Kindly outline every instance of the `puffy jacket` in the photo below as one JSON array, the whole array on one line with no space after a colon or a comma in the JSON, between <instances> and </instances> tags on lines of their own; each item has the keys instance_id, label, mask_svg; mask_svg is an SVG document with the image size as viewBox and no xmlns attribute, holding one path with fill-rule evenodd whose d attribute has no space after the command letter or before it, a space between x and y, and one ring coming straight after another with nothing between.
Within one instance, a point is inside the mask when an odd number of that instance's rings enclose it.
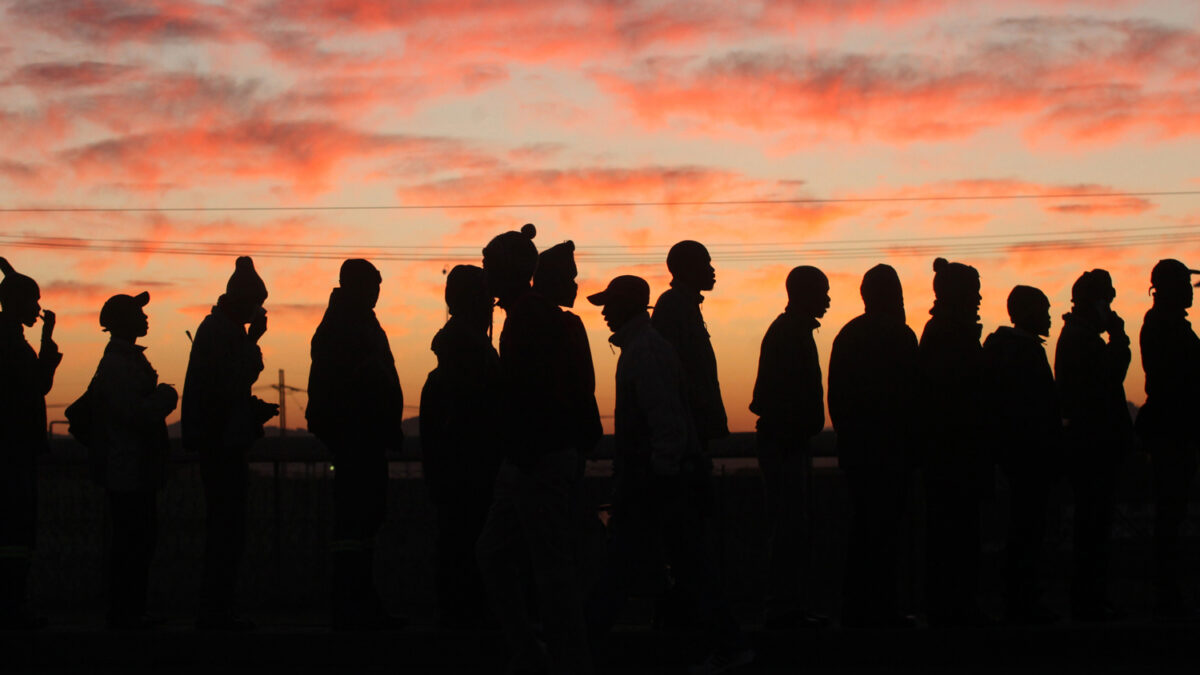
<instances>
[{"instance_id":1,"label":"puffy jacket","mask_svg":"<svg viewBox=\"0 0 1200 675\"><path fill-rule=\"evenodd\" d=\"M102 461L98 478L106 488L119 491L157 489L163 485L169 444L165 419L175 408L175 397L158 392L158 376L144 354L145 347L118 340L110 340L89 387L92 396L95 434L90 452Z\"/></svg>"},{"instance_id":2,"label":"puffy jacket","mask_svg":"<svg viewBox=\"0 0 1200 675\"><path fill-rule=\"evenodd\" d=\"M982 469L984 458L981 445L985 439L985 372L982 348L980 344L981 326L972 320L935 314L926 324L919 343L921 395L924 411L920 415L926 426L923 430L928 444L925 462L926 473L959 478L975 475Z\"/></svg>"},{"instance_id":3,"label":"puffy jacket","mask_svg":"<svg viewBox=\"0 0 1200 675\"><path fill-rule=\"evenodd\" d=\"M572 414L572 426L575 432L574 447L585 456L593 451L603 435L603 430L595 394L595 372L587 333L581 318L571 312L560 310L565 332L568 340L569 383L568 387Z\"/></svg>"},{"instance_id":4,"label":"puffy jacket","mask_svg":"<svg viewBox=\"0 0 1200 675\"><path fill-rule=\"evenodd\" d=\"M244 326L231 319L219 303L201 323L196 332L190 353L181 404L181 426L184 448L204 454L228 455L232 451L243 451L263 435L263 425L259 418L260 400L250 392L263 369L262 351L248 336Z\"/></svg>"},{"instance_id":5,"label":"puffy jacket","mask_svg":"<svg viewBox=\"0 0 1200 675\"><path fill-rule=\"evenodd\" d=\"M402 443L403 395L388 337L372 309L354 304L341 288L334 288L331 294L328 307L311 341L311 358L306 415L309 430L335 451L345 448L374 452L384 451L389 445L398 448Z\"/></svg>"},{"instance_id":6,"label":"puffy jacket","mask_svg":"<svg viewBox=\"0 0 1200 675\"><path fill-rule=\"evenodd\" d=\"M679 360L670 344L657 332L648 315L642 314L621 327L609 340L621 350L616 369L616 402L614 414L614 440L620 472L635 467L647 467L654 475L669 476L680 475L683 458L699 454L699 446L686 404L687 391L684 385Z\"/></svg>"},{"instance_id":7,"label":"puffy jacket","mask_svg":"<svg viewBox=\"0 0 1200 675\"><path fill-rule=\"evenodd\" d=\"M1070 436L1078 448L1085 451L1102 451L1112 460L1132 448L1133 430L1123 384L1131 358L1128 338L1124 333L1112 334L1106 343L1099 330L1069 312L1064 317L1064 324L1056 348L1055 373L1065 426L1064 433Z\"/></svg>"},{"instance_id":8,"label":"puffy jacket","mask_svg":"<svg viewBox=\"0 0 1200 675\"><path fill-rule=\"evenodd\" d=\"M1145 404L1139 411L1136 423L1137 433L1144 438L1164 437L1178 439L1195 439L1197 431L1193 417L1200 409L1200 341L1187 320L1185 310L1168 311L1160 308L1153 308L1146 313L1140 336L1140 343L1147 398Z\"/></svg>"},{"instance_id":9,"label":"puffy jacket","mask_svg":"<svg viewBox=\"0 0 1200 675\"><path fill-rule=\"evenodd\" d=\"M659 334L675 349L682 367L688 394L688 402L697 432L702 439L707 440L728 436L729 430L719 382L716 358L700 307L704 297L696 292L673 286L659 297L652 316L652 323Z\"/></svg>"},{"instance_id":10,"label":"puffy jacket","mask_svg":"<svg viewBox=\"0 0 1200 675\"><path fill-rule=\"evenodd\" d=\"M63 357L53 342L42 343L40 355L26 341L20 324L0 313L0 461L6 467L33 468L35 454L47 447L47 423L45 397L52 387L55 372Z\"/></svg>"},{"instance_id":11,"label":"puffy jacket","mask_svg":"<svg viewBox=\"0 0 1200 675\"><path fill-rule=\"evenodd\" d=\"M830 417L837 435L837 448L840 466L849 469L881 469L899 471L911 466L919 394L918 369L919 348L916 336L903 320L881 313L868 312L853 319L843 327L833 341L828 374L828 401Z\"/></svg>"},{"instance_id":12,"label":"puffy jacket","mask_svg":"<svg viewBox=\"0 0 1200 675\"><path fill-rule=\"evenodd\" d=\"M781 314L773 321L762 340L757 373L750 410L759 416L757 427L759 434L802 440L816 436L825 426L824 392L819 357L812 332L821 324L815 319L793 311Z\"/></svg>"},{"instance_id":13,"label":"puffy jacket","mask_svg":"<svg viewBox=\"0 0 1200 675\"><path fill-rule=\"evenodd\" d=\"M1061 448L1062 422L1057 387L1040 337L1010 326L1002 326L987 337L984 343L984 352L988 373L990 418L1000 462L1011 461L1025 464L1046 463L1050 466L1059 466Z\"/></svg>"}]
</instances>

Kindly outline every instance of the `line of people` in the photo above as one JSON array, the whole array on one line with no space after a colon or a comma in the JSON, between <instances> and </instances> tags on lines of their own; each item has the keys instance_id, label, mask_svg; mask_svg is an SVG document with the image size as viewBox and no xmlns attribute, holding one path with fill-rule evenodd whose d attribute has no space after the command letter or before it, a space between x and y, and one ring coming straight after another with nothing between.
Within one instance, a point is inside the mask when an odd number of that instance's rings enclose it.
<instances>
[{"instance_id":1,"label":"line of people","mask_svg":"<svg viewBox=\"0 0 1200 675\"><path fill-rule=\"evenodd\" d=\"M437 513L437 589L443 625L504 628L515 670L585 673L628 595L658 594L655 624L688 623L708 629L712 651L700 672L718 672L754 658L723 596L707 530L713 495L707 443L729 434L713 350L700 305L717 280L709 252L697 241L680 241L667 255L671 284L651 309L648 283L623 275L587 300L601 308L617 348L614 481L606 563L595 579L581 574L582 533L597 520L578 492L586 460L602 436L591 353L582 320L571 311L578 292L572 242L537 251L534 226L496 236L483 250L482 267L461 264L447 274L445 296L450 318L431 343L439 363L421 390L420 419L426 481ZM923 476L927 530L926 611L930 625L982 625L991 620L978 606L980 499L997 463L1011 490L1005 586L1005 619L1036 624L1056 619L1040 598L1039 573L1049 491L1061 476L1070 478L1075 497L1072 615L1078 620L1109 620L1121 615L1106 599L1107 559L1120 461L1133 447L1134 429L1122 385L1131 357L1123 322L1110 307L1116 292L1105 270L1086 271L1073 286L1052 372L1042 345L1051 328L1048 298L1038 289L1018 285L1007 298L1011 322L981 341L978 270L939 258L934 264L934 304L920 341L907 325L901 284L894 268L877 264L862 277L863 313L844 326L833 343L828 376L828 406L853 507L844 585L843 626L914 626L897 604L897 539L915 469ZM313 339L307 425L335 456L331 625L346 629L396 627L404 621L387 612L374 587L373 541L387 514L387 450L400 446L403 396L386 334L374 313L383 277L370 261L347 259ZM200 628L239 631L253 626L234 612L235 580L245 541L248 451L278 409L250 393L264 365L258 343L266 332L266 287L249 257L242 257L192 345L182 399L183 446L200 454L207 518ZM137 340L146 334L148 293L110 297L99 317L111 340L86 394L69 411L73 433L88 444L113 517L110 624L119 627L149 627L144 601L167 444L165 422L180 397L159 381ZM770 533L766 625L774 629L829 623L804 607L812 508L810 440L824 427L826 392L813 333L830 305L827 277L815 267L800 266L785 279L789 304L764 335L752 400ZM1197 439L1187 420L1197 398L1200 343L1186 319L1195 271L1174 260L1162 260L1151 273L1153 303L1140 334L1148 397L1135 428L1151 451L1155 491L1156 613L1167 618L1193 617L1181 584L1179 533L1196 464ZM45 397L62 356L53 341L54 314L40 309L38 285L0 258L0 386L4 459L4 524L0 531L0 621L11 627L39 625L23 600L34 541L34 454L45 447ZM492 345L493 305L506 310L498 351ZM41 349L35 352L22 335L42 317Z\"/></svg>"}]
</instances>

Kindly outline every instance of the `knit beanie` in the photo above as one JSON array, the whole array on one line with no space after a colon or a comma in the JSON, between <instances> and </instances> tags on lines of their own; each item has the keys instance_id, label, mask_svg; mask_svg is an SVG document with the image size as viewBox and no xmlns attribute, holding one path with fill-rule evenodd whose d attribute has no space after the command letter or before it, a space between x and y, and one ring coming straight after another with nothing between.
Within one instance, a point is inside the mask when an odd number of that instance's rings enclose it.
<instances>
[{"instance_id":1,"label":"knit beanie","mask_svg":"<svg viewBox=\"0 0 1200 675\"><path fill-rule=\"evenodd\" d=\"M261 305L269 295L263 281L256 271L252 259L246 255L237 258L235 265L235 270L227 282L226 293L231 299L251 301Z\"/></svg>"}]
</instances>

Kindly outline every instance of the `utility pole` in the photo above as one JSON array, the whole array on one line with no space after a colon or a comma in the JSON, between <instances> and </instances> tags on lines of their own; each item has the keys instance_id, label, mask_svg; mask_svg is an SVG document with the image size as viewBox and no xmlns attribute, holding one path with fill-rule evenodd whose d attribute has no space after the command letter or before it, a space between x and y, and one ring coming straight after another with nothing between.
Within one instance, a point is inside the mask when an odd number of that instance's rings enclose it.
<instances>
[{"instance_id":1,"label":"utility pole","mask_svg":"<svg viewBox=\"0 0 1200 675\"><path fill-rule=\"evenodd\" d=\"M277 390L279 397L278 401L279 409L279 433L280 437L286 436L287 426L287 417L286 394L292 392L306 393L306 390L286 385L284 369L278 369L278 385L267 385L269 388Z\"/></svg>"}]
</instances>

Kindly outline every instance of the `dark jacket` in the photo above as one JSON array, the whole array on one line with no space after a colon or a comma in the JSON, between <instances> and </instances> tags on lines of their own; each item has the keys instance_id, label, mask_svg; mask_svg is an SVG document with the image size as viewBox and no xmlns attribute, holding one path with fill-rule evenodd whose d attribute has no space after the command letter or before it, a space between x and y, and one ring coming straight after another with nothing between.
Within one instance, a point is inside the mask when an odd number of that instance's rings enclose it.
<instances>
[{"instance_id":1,"label":"dark jacket","mask_svg":"<svg viewBox=\"0 0 1200 675\"><path fill-rule=\"evenodd\" d=\"M568 371L570 378L569 388L570 402L572 409L572 427L575 433L573 444L577 450L586 455L592 452L603 436L603 429L595 394L595 372L587 333L581 318L571 312L560 310L564 327L568 340L569 360L570 366Z\"/></svg>"},{"instance_id":2,"label":"dark jacket","mask_svg":"<svg viewBox=\"0 0 1200 675\"><path fill-rule=\"evenodd\" d=\"M434 502L440 502L448 491L458 489L477 490L481 488L489 491L498 471L502 457L495 440L500 417L500 370L499 357L486 334L463 325L459 319L452 317L433 339L431 347L437 358L437 367L429 373L421 394L419 420L424 479Z\"/></svg>"},{"instance_id":3,"label":"dark jacket","mask_svg":"<svg viewBox=\"0 0 1200 675\"><path fill-rule=\"evenodd\" d=\"M121 340L110 340L89 386L92 395L95 433L91 450L101 484L113 491L151 490L162 487L165 477L167 459L170 447L165 419L175 408L175 398L158 392L158 375L144 354L145 347Z\"/></svg>"},{"instance_id":4,"label":"dark jacket","mask_svg":"<svg viewBox=\"0 0 1200 675\"><path fill-rule=\"evenodd\" d=\"M1187 320L1185 310L1170 311L1152 307L1146 314L1140 334L1140 344L1147 399L1137 416L1136 429L1141 438L1167 438L1185 440L1196 440L1197 428L1194 416L1200 412L1200 341Z\"/></svg>"},{"instance_id":5,"label":"dark jacket","mask_svg":"<svg viewBox=\"0 0 1200 675\"><path fill-rule=\"evenodd\" d=\"M1131 358L1128 338L1123 332L1109 337L1107 343L1101 336L1101 330L1068 312L1064 317L1064 324L1056 348L1055 373L1064 421L1064 434L1070 437L1074 448L1084 452L1105 454L1106 458L1114 461L1132 447L1133 430L1123 384Z\"/></svg>"},{"instance_id":6,"label":"dark jacket","mask_svg":"<svg viewBox=\"0 0 1200 675\"><path fill-rule=\"evenodd\" d=\"M984 351L988 372L990 417L998 460L1003 464L1009 462L1026 467L1040 465L1059 466L1061 448L1062 420L1055 381L1040 337L1010 326L1001 326L984 341Z\"/></svg>"},{"instance_id":7,"label":"dark jacket","mask_svg":"<svg viewBox=\"0 0 1200 675\"><path fill-rule=\"evenodd\" d=\"M572 425L574 417L570 401L571 379L567 374L570 368L569 339L558 305L531 289L515 300L506 310L507 314L499 342L501 389L501 416L500 434L504 455L521 467L528 466L545 454L572 448L577 440L576 432Z\"/></svg>"},{"instance_id":8,"label":"dark jacket","mask_svg":"<svg viewBox=\"0 0 1200 675\"><path fill-rule=\"evenodd\" d=\"M921 400L924 410L918 414L925 424L923 431L927 446L923 461L927 475L955 479L967 479L979 475L985 461L983 451L985 415L984 402L986 376L982 348L979 341L982 327L973 319L935 314L926 324L919 343Z\"/></svg>"},{"instance_id":9,"label":"dark jacket","mask_svg":"<svg viewBox=\"0 0 1200 675\"><path fill-rule=\"evenodd\" d=\"M372 308L354 304L341 288L335 288L331 293L328 307L311 341L312 363L309 376L306 416L309 430L337 453L344 449L377 452L400 447L403 439L400 423L403 417L403 395L388 339Z\"/></svg>"},{"instance_id":10,"label":"dark jacket","mask_svg":"<svg viewBox=\"0 0 1200 675\"><path fill-rule=\"evenodd\" d=\"M688 393L688 400L699 437L705 441L729 435L727 418L721 394L715 355L700 307L703 295L672 286L659 297L652 316L653 325L660 335L675 348L682 366Z\"/></svg>"},{"instance_id":11,"label":"dark jacket","mask_svg":"<svg viewBox=\"0 0 1200 675\"><path fill-rule=\"evenodd\" d=\"M5 467L33 467L35 454L47 447L47 423L45 397L52 387L55 372L63 357L53 342L43 343L40 354L26 342L21 324L0 315L0 408L0 459Z\"/></svg>"},{"instance_id":12,"label":"dark jacket","mask_svg":"<svg viewBox=\"0 0 1200 675\"><path fill-rule=\"evenodd\" d=\"M699 454L699 445L686 403L686 389L683 382L681 366L673 348L655 329L647 315L643 314L631 320L611 337L610 341L621 349L616 370L616 401L614 415L614 439L618 468L623 480L631 479L630 472L661 476L680 475L684 458Z\"/></svg>"},{"instance_id":13,"label":"dark jacket","mask_svg":"<svg viewBox=\"0 0 1200 675\"><path fill-rule=\"evenodd\" d=\"M759 416L757 431L764 435L801 441L806 440L820 433L825 423L824 393L819 358L813 332L820 324L816 319L793 311L781 313L771 324L762 340L757 373L750 410Z\"/></svg>"},{"instance_id":14,"label":"dark jacket","mask_svg":"<svg viewBox=\"0 0 1200 675\"><path fill-rule=\"evenodd\" d=\"M263 369L262 351L248 336L244 326L234 320L218 304L201 323L196 332L189 357L181 403L181 427L183 444L186 449L208 455L233 458L231 453L244 451L264 434L259 412L260 401L250 391Z\"/></svg>"},{"instance_id":15,"label":"dark jacket","mask_svg":"<svg viewBox=\"0 0 1200 675\"><path fill-rule=\"evenodd\" d=\"M847 469L876 469L901 471L911 466L919 391L918 374L919 347L915 334L902 320L885 314L869 312L852 319L833 340L828 377L829 414L837 435L839 465Z\"/></svg>"}]
</instances>

